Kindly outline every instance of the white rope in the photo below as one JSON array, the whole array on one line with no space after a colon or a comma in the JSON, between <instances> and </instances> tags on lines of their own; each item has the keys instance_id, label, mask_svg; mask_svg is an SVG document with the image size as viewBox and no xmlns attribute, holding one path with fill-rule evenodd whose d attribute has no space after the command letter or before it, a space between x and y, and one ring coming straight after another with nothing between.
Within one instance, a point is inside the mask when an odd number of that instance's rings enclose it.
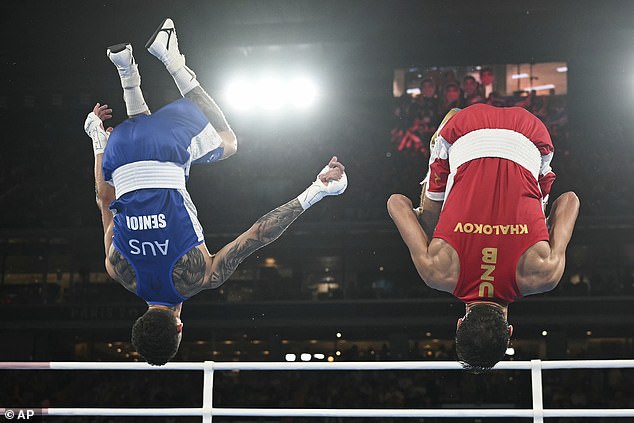
<instances>
[{"instance_id":1,"label":"white rope","mask_svg":"<svg viewBox=\"0 0 634 423\"><path fill-rule=\"evenodd\" d=\"M533 410L529 409L323 409L305 408L293 409L257 408L50 408L46 410L46 415L65 416L201 416L209 412L214 416L271 417L354 417L359 418L420 417L440 417L444 418L457 417L518 417L529 418L533 417ZM562 417L634 417L634 409L549 409L543 411L545 418Z\"/></svg>"},{"instance_id":2,"label":"white rope","mask_svg":"<svg viewBox=\"0 0 634 423\"><path fill-rule=\"evenodd\" d=\"M253 370L268 371L293 370L330 370L334 371L357 370L462 370L461 366L457 361L393 361L389 362L244 362L213 362L214 371L223 371L240 370L249 371ZM0 369L47 370L143 370L166 371L176 370L181 371L202 371L205 367L204 362L177 362L169 363L163 366L152 366L146 363L128 362L0 362ZM625 368L634 368L634 360L562 360L558 361L541 361L542 370L567 369ZM498 363L493 370L531 370L531 361L508 361Z\"/></svg>"},{"instance_id":3,"label":"white rope","mask_svg":"<svg viewBox=\"0 0 634 423\"><path fill-rule=\"evenodd\" d=\"M61 408L33 409L39 414L66 416L202 416L204 422L211 422L211 416L288 417L355 417L359 418L390 417L520 417L533 418L535 422L540 422L543 418L558 417L634 417L634 409L542 409L541 371L559 369L634 368L634 360L588 360L546 361L535 360L527 361L502 362L495 366L495 370L531 370L533 381L533 409L314 409L232 408L212 408L213 371L246 370L274 371L280 370L461 370L460 363L445 361L343 362L210 362L193 362L169 363L164 366L151 366L146 363L126 362L0 362L0 369L11 370L104 370L204 371L204 396L202 408Z\"/></svg>"}]
</instances>

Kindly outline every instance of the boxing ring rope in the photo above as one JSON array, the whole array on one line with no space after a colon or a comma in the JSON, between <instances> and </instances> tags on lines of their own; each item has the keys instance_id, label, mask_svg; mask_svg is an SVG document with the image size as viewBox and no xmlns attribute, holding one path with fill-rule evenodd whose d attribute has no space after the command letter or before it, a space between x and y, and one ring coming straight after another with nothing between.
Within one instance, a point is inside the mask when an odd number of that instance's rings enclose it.
<instances>
[{"instance_id":1,"label":"boxing ring rope","mask_svg":"<svg viewBox=\"0 0 634 423\"><path fill-rule=\"evenodd\" d=\"M551 361L532 360L497 363L494 370L531 370L533 409L335 409L218 408L213 408L213 377L215 371L282 371L295 370L299 371L390 370L462 370L460 363L447 361L429 362L414 361L374 362L206 362L169 363L164 366L151 366L146 363L126 362L0 362L0 370L102 370L125 371L133 370L152 371L203 371L203 405L199 408L52 408L28 409L37 415L74 416L201 416L203 423L212 423L212 416L277 417L347 417L370 418L405 417L415 418L436 417L446 418L487 417L515 417L532 418L535 423L543 423L543 418L562 417L634 417L634 409L543 409L542 370L626 368L634 368L634 360L573 360ZM0 413L13 412L11 408L0 408Z\"/></svg>"}]
</instances>

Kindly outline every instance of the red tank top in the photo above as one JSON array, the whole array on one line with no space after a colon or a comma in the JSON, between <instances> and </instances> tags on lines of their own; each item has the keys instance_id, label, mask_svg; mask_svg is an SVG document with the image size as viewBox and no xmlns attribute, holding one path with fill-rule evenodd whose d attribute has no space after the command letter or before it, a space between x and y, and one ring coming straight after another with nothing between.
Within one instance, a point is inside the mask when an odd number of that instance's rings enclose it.
<instances>
[{"instance_id":1,"label":"red tank top","mask_svg":"<svg viewBox=\"0 0 634 423\"><path fill-rule=\"evenodd\" d=\"M522 296L516 282L516 271L518 260L527 248L542 240L550 240L540 199L542 195L536 180L529 170L511 160L492 157L485 157L469 161L460 166L455 174L452 188L446 198L434 236L448 242L457 252L460 262L460 273L454 295L466 303L482 300L492 301L502 304L509 304Z\"/></svg>"}]
</instances>

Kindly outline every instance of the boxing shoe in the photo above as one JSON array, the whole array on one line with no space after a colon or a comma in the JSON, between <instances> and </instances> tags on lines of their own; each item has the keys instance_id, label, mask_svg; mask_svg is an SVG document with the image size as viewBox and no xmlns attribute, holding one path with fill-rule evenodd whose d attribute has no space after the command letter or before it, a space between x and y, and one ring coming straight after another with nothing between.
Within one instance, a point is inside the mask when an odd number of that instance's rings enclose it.
<instances>
[{"instance_id":1,"label":"boxing shoe","mask_svg":"<svg viewBox=\"0 0 634 423\"><path fill-rule=\"evenodd\" d=\"M107 48L107 56L116 67L119 73L121 80L122 88L130 88L140 86L140 76L138 72L138 66L135 61L132 53L133 49L130 43L124 43L111 46Z\"/></svg>"},{"instance_id":2,"label":"boxing shoe","mask_svg":"<svg viewBox=\"0 0 634 423\"><path fill-rule=\"evenodd\" d=\"M107 48L107 56L110 60L117 68L122 70L127 69L131 67L135 64L134 58L132 52L132 48L131 44L127 43L122 43L111 46Z\"/></svg>"},{"instance_id":3,"label":"boxing shoe","mask_svg":"<svg viewBox=\"0 0 634 423\"><path fill-rule=\"evenodd\" d=\"M177 36L173 22L170 18L166 18L157 29L147 42L145 46L147 50L164 64L169 72L173 74L185 65L185 59L179 50Z\"/></svg>"}]
</instances>

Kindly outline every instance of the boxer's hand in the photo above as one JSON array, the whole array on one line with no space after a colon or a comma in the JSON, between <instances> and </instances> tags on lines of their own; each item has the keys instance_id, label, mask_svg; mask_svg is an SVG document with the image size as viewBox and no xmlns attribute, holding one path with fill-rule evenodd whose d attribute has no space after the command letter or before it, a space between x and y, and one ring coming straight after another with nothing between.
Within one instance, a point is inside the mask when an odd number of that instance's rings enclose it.
<instances>
[{"instance_id":1,"label":"boxer's hand","mask_svg":"<svg viewBox=\"0 0 634 423\"><path fill-rule=\"evenodd\" d=\"M337 161L337 157L333 155L333 157L328 164L322 171L318 176L321 181L325 183L329 182L333 180L338 181L343 175L345 170L345 166L341 163Z\"/></svg>"},{"instance_id":2,"label":"boxer's hand","mask_svg":"<svg viewBox=\"0 0 634 423\"><path fill-rule=\"evenodd\" d=\"M103 153L109 136L109 132L113 129L108 127L108 131L104 130L103 121L112 118L112 110L106 105L101 105L97 102L92 112L88 114L84 124L84 129L86 133L93 141L93 149L95 155Z\"/></svg>"},{"instance_id":3,"label":"boxer's hand","mask_svg":"<svg viewBox=\"0 0 634 423\"><path fill-rule=\"evenodd\" d=\"M100 105L98 102L93 109L93 111L92 111L102 122L108 120L112 118L112 109L108 108L108 105L104 104L105 105Z\"/></svg>"},{"instance_id":4,"label":"boxer's hand","mask_svg":"<svg viewBox=\"0 0 634 423\"><path fill-rule=\"evenodd\" d=\"M338 195L344 192L347 187L347 176L345 173L345 168L334 156L330 161L317 176L314 182L301 194L297 197L304 209L308 208L320 200L325 196L332 195Z\"/></svg>"},{"instance_id":5,"label":"boxer's hand","mask_svg":"<svg viewBox=\"0 0 634 423\"><path fill-rule=\"evenodd\" d=\"M347 177L345 173L345 166L341 163L337 161L337 157L333 156L327 166L319 173L315 182L321 182L325 189L327 195L338 195L344 192L347 186Z\"/></svg>"}]
</instances>

